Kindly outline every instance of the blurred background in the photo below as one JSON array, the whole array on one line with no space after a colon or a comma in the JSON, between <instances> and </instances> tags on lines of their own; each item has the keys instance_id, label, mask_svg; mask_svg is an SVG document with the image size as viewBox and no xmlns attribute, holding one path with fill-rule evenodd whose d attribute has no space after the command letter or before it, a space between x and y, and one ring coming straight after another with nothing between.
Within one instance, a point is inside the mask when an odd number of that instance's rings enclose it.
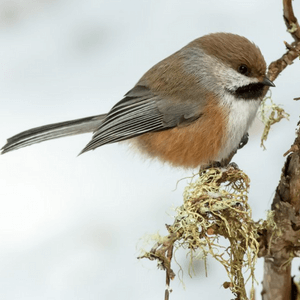
<instances>
[{"instance_id":1,"label":"blurred background","mask_svg":"<svg viewBox=\"0 0 300 300\"><path fill-rule=\"evenodd\" d=\"M154 233L167 234L164 224L172 224L172 208L182 204L182 192L188 180L177 181L198 171L175 169L155 161L146 160L135 153L125 143L109 145L76 157L92 136L88 134L47 142L0 156L0 298L12 300L21 299L163 299L165 284L165 273L157 269L155 262L136 260L140 249L146 247L140 239L145 235ZM262 0L159 0L154 1L132 0L123 1L107 0L0 0L0 145L4 145L7 138L19 132L36 126L108 112L151 66L196 38L208 33L224 31L242 35L258 44L268 64L285 53L284 40L292 42L282 19L282 1ZM299 61L288 67L275 82L276 88L272 89L274 102L281 104L290 115L290 121L284 120L272 128L265 151L259 146L263 126L258 117L251 129L249 143L233 159L251 178L250 202L255 220L265 217L271 203L284 161L283 153L287 151L294 139L294 130L299 119L299 104L292 99L300 96L299 83ZM205 274L203 262L195 262L195 275L191 279L188 273L188 259L184 251L178 251L176 256L184 271L182 286L178 275L172 283L172 300L196 297L203 299L232 299L231 291L223 289L222 285L227 279L224 269L208 257L208 278ZM259 260L256 273L258 282L262 281L262 260ZM293 1L296 16L300 17L300 3ZM296 260L293 269L296 274L298 265ZM174 269L177 273L180 268L174 263ZM258 284L257 294L262 290Z\"/></svg>"}]
</instances>

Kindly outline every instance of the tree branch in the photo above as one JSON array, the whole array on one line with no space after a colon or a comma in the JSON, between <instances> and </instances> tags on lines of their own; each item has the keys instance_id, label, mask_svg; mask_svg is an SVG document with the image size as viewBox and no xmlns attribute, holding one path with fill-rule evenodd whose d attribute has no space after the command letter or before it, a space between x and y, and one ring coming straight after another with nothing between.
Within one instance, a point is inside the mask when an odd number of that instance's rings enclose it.
<instances>
[{"instance_id":1,"label":"tree branch","mask_svg":"<svg viewBox=\"0 0 300 300\"><path fill-rule=\"evenodd\" d=\"M288 156L282 171L281 177L272 205L272 209L275 213L274 218L277 228L273 230L279 231L280 235L275 238L272 231L265 233L268 246L264 248L262 247L259 255L265 257L263 286L262 297L263 300L288 300L292 299L291 292L292 287L291 268L291 262L294 257L297 256L300 248L300 217L299 215L300 203L300 131L298 128L297 136L290 150L291 152Z\"/></svg>"},{"instance_id":2,"label":"tree branch","mask_svg":"<svg viewBox=\"0 0 300 300\"><path fill-rule=\"evenodd\" d=\"M300 56L300 27L297 19L294 14L292 4L292 0L283 0L283 6L284 12L283 17L288 31L293 36L294 42L290 45L285 42L288 51L280 58L269 65L268 70L268 76L273 82L278 76L288 65L292 64L295 59Z\"/></svg>"},{"instance_id":3,"label":"tree branch","mask_svg":"<svg viewBox=\"0 0 300 300\"><path fill-rule=\"evenodd\" d=\"M265 256L262 300L288 300L295 299L292 293L291 262L294 257L299 253L300 245L300 218L299 214L300 204L300 130L298 126L296 139L290 149L284 154L288 156L282 171L281 178L271 207L274 213L274 219L277 228L261 233L264 241L261 245L259 256ZM300 54L300 29L298 21L294 14L291 0L283 0L284 20L288 31L292 35L294 42L290 45L285 41L287 51L281 58L271 63L268 69L268 75L271 80L275 80L281 72L297 58ZM277 236L273 237L275 232L277 232Z\"/></svg>"}]
</instances>

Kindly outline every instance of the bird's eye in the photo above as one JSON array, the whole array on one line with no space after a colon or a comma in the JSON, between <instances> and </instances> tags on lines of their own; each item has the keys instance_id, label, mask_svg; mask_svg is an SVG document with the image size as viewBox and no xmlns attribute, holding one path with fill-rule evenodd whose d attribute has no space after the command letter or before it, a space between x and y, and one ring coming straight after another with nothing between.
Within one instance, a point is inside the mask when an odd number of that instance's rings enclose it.
<instances>
[{"instance_id":1,"label":"bird's eye","mask_svg":"<svg viewBox=\"0 0 300 300\"><path fill-rule=\"evenodd\" d=\"M243 64L241 64L238 68L238 72L246 76L249 74L249 70L247 66Z\"/></svg>"}]
</instances>

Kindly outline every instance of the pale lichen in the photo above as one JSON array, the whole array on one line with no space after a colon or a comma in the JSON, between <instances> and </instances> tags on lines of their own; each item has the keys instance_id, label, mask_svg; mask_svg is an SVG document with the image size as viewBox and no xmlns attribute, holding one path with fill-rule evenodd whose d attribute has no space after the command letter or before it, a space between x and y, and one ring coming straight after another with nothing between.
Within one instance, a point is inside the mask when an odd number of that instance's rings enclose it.
<instances>
[{"instance_id":1,"label":"pale lichen","mask_svg":"<svg viewBox=\"0 0 300 300\"><path fill-rule=\"evenodd\" d=\"M175 275L171 267L171 262L165 254L172 248L177 249L182 248L187 249L190 257L190 266L192 270L195 255L205 260L209 254L224 266L231 284L225 282L224 286L229 287L238 299L247 299L245 284L250 278L252 282L251 299L254 293L254 287L255 280L254 271L259 249L258 232L262 224L258 222L254 222L251 216L251 209L248 202L249 177L242 171L232 167L227 168L212 168L201 171L199 175L193 179L185 189L183 195L183 205L177 208L173 224L167 226L169 235L155 245L150 252L145 253L142 257L158 261L160 267L170 272L170 277L174 279ZM221 236L228 241L228 246L224 247L219 241ZM244 279L245 271L249 276Z\"/></svg>"},{"instance_id":2,"label":"pale lichen","mask_svg":"<svg viewBox=\"0 0 300 300\"><path fill-rule=\"evenodd\" d=\"M264 143L267 139L272 125L279 122L284 118L288 120L290 115L281 107L273 102L270 92L270 96L264 98L261 104L260 109L260 115L261 119L264 124L264 130L261 139L261 148L262 146L265 151L266 148L264 144Z\"/></svg>"}]
</instances>

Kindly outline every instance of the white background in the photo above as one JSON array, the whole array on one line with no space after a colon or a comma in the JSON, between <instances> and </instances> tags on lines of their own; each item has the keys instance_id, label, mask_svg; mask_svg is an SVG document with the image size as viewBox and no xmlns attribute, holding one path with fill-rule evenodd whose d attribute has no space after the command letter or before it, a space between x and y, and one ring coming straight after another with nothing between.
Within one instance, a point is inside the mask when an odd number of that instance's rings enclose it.
<instances>
[{"instance_id":1,"label":"white background","mask_svg":"<svg viewBox=\"0 0 300 300\"><path fill-rule=\"evenodd\" d=\"M156 233L166 234L164 223L172 223L171 208L182 204L183 180L175 190L177 180L190 175L196 170L174 169L154 161L144 160L124 144L109 145L76 157L90 139L91 135L83 135L40 144L0 156L0 299L21 299L164 299L165 273L156 269L156 263L136 260L143 243L139 241L145 234ZM107 112L137 81L148 68L194 39L208 33L224 31L244 35L259 46L268 63L280 57L285 51L283 40L292 41L282 19L282 1L266 0L158 0L154 1L72 0L0 0L0 144L4 145L7 138L21 131L40 125L103 113ZM294 141L294 129L299 117L299 104L291 99L300 96L299 83L299 60L293 65L288 67L276 81L276 88L272 89L274 101L282 104L291 115L290 122L284 120L272 129L265 152L259 147L262 124L257 118L252 128L249 144L236 155L234 160L251 178L250 202L255 220L264 217L271 203L284 160L282 155ZM222 289L222 283L227 280L224 270L210 258L208 262L208 275L206 279L202 261L195 264L196 275L190 279L187 270L188 261L184 251L177 254L177 259L184 268L185 290L177 277L172 283L172 300L189 298L214 299L232 299L231 291ZM257 281L262 280L262 259L257 266ZM300 16L300 2L294 1L296 15ZM296 260L294 270L299 265ZM257 286L258 294L262 287Z\"/></svg>"}]
</instances>

